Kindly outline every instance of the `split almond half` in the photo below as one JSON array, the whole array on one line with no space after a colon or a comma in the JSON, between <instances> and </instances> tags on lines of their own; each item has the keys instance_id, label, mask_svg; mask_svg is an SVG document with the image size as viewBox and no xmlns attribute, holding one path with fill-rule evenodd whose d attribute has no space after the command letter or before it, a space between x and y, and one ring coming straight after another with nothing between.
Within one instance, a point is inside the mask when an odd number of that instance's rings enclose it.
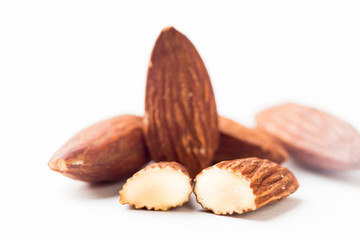
<instances>
[{"instance_id":1,"label":"split almond half","mask_svg":"<svg viewBox=\"0 0 360 240\"><path fill-rule=\"evenodd\" d=\"M228 161L224 161L205 169L196 176L194 190L198 203L204 208L212 211L216 214L225 214L242 213L258 209L266 205L280 200L286 197L296 191L299 185L297 180L293 174L286 168L268 160L256 158L247 158Z\"/></svg>"},{"instance_id":2,"label":"split almond half","mask_svg":"<svg viewBox=\"0 0 360 240\"><path fill-rule=\"evenodd\" d=\"M137 208L145 208L149 210L167 210L171 208L181 206L188 201L192 192L192 188L191 179L187 170L181 165L175 162L157 162L159 163L154 163L148 166L136 173L130 178L127 181L120 192L120 203L123 205L128 204Z\"/></svg>"}]
</instances>

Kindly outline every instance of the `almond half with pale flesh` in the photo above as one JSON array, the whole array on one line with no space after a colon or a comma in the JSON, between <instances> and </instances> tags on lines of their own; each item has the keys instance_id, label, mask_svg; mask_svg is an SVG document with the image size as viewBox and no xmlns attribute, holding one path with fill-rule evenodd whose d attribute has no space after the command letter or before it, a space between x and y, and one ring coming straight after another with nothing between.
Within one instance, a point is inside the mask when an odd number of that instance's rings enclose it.
<instances>
[{"instance_id":1,"label":"almond half with pale flesh","mask_svg":"<svg viewBox=\"0 0 360 240\"><path fill-rule=\"evenodd\" d=\"M293 174L286 168L271 161L265 159L253 158L246 158L221 162L205 169L196 176L194 190L198 203L204 208L212 211L216 214L225 214L242 213L258 209L266 205L280 200L286 197L296 191L299 185L297 180Z\"/></svg>"},{"instance_id":2,"label":"almond half with pale flesh","mask_svg":"<svg viewBox=\"0 0 360 240\"><path fill-rule=\"evenodd\" d=\"M120 192L120 203L123 205L128 204L137 208L145 208L149 210L167 210L171 208L181 206L188 201L192 192L192 186L191 179L187 170L183 166L176 162L157 162L149 165L135 174L127 180Z\"/></svg>"}]
</instances>

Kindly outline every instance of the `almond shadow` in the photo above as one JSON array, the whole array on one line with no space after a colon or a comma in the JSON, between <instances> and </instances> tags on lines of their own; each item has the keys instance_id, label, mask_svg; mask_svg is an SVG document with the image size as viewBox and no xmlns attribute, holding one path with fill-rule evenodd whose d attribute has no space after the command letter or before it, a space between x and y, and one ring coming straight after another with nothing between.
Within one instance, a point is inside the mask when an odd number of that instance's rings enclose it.
<instances>
[{"instance_id":1,"label":"almond shadow","mask_svg":"<svg viewBox=\"0 0 360 240\"><path fill-rule=\"evenodd\" d=\"M239 218L258 221L267 221L273 219L282 215L297 207L303 201L297 198L289 197L278 202L270 204L261 208L257 210L237 215L229 215L229 217Z\"/></svg>"},{"instance_id":2,"label":"almond shadow","mask_svg":"<svg viewBox=\"0 0 360 240\"><path fill-rule=\"evenodd\" d=\"M301 202L301 200L296 198L287 198L278 202L270 204L254 211L247 212L242 214L238 214L218 215L214 214L211 210L203 209L199 210L199 212L215 215L215 216L219 217L238 218L259 221L267 221L273 219L282 215L299 205Z\"/></svg>"},{"instance_id":3,"label":"almond shadow","mask_svg":"<svg viewBox=\"0 0 360 240\"><path fill-rule=\"evenodd\" d=\"M111 198L119 195L119 192L124 184L125 184L125 181L118 181L120 182L102 183L85 183L76 188L76 189L72 190L72 194L79 198L90 199L98 199Z\"/></svg>"}]
</instances>

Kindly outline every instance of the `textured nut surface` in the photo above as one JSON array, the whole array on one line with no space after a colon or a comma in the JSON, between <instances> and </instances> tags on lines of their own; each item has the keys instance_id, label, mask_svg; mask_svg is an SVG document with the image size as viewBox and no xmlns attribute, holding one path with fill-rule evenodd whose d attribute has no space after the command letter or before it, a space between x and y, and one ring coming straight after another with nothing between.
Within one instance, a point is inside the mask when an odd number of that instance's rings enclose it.
<instances>
[{"instance_id":1,"label":"textured nut surface","mask_svg":"<svg viewBox=\"0 0 360 240\"><path fill-rule=\"evenodd\" d=\"M132 177L128 179L119 193L120 195L120 204L128 204L137 208L146 208L149 210L167 210L171 208L180 206L189 200L192 190L191 179L187 170L183 166L176 162L160 162L151 164L133 175Z\"/></svg>"},{"instance_id":2,"label":"textured nut surface","mask_svg":"<svg viewBox=\"0 0 360 240\"><path fill-rule=\"evenodd\" d=\"M141 117L129 115L124 115L99 122L79 132L65 144L53 155L48 164L51 169L74 179L90 182L114 181L119 180L132 174L140 169L145 164L150 160L146 148L142 130L143 128L143 121Z\"/></svg>"},{"instance_id":3,"label":"textured nut surface","mask_svg":"<svg viewBox=\"0 0 360 240\"><path fill-rule=\"evenodd\" d=\"M157 40L153 50L148 70L146 89L144 125L144 133L149 151L153 160L158 161L177 161L184 165L188 170L191 176L195 175L210 164L218 144L218 136L217 115L215 101L210 79L202 59L193 45L185 36L174 28L170 27L163 30Z\"/></svg>"},{"instance_id":4,"label":"textured nut surface","mask_svg":"<svg viewBox=\"0 0 360 240\"><path fill-rule=\"evenodd\" d=\"M280 140L295 160L302 164L313 168L325 170L347 170L356 168L360 168L360 134L351 126L347 123L317 109L292 103L288 103L270 108L260 113L256 117L258 127Z\"/></svg>"},{"instance_id":5,"label":"textured nut surface","mask_svg":"<svg viewBox=\"0 0 360 240\"><path fill-rule=\"evenodd\" d=\"M257 129L248 128L229 119L221 116L219 116L219 120L220 142L212 163L214 164L224 160L230 160L242 158L255 157L267 159L280 164L287 160L288 156L287 152L275 138Z\"/></svg>"},{"instance_id":6,"label":"textured nut surface","mask_svg":"<svg viewBox=\"0 0 360 240\"><path fill-rule=\"evenodd\" d=\"M195 182L194 191L197 200L204 208L212 211L216 214L225 214L242 213L260 208L266 205L283 199L297 190L299 186L298 182L294 175L286 168L268 160L256 158L239 159L224 161L205 169L195 177Z\"/></svg>"}]
</instances>

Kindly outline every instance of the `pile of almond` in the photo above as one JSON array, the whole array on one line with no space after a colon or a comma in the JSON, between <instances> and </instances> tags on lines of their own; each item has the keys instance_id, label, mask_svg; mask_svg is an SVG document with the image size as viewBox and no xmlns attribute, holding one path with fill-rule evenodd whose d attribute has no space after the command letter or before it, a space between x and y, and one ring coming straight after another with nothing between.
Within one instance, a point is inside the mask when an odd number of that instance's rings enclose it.
<instances>
[{"instance_id":1,"label":"pile of almond","mask_svg":"<svg viewBox=\"0 0 360 240\"><path fill-rule=\"evenodd\" d=\"M222 116L218 116L211 82L203 61L195 48L188 38L171 26L162 31L155 44L150 60L147 77L144 117L126 115L120 116L97 123L79 132L55 153L48 163L50 168L74 179L90 182L105 182L122 180L129 177L120 192L120 203L146 209L165 210L180 206L187 202L192 192L196 195L196 200L204 208L212 211L216 214L225 214L242 213L253 210L282 199L296 191L299 185L294 175L286 168L279 165L288 159L288 153L301 164L321 170L346 170L360 167L360 134L348 124L326 113L312 108L294 104L286 104L267 109L256 116L257 128L248 128ZM156 162L144 167L151 160Z\"/></svg>"}]
</instances>

